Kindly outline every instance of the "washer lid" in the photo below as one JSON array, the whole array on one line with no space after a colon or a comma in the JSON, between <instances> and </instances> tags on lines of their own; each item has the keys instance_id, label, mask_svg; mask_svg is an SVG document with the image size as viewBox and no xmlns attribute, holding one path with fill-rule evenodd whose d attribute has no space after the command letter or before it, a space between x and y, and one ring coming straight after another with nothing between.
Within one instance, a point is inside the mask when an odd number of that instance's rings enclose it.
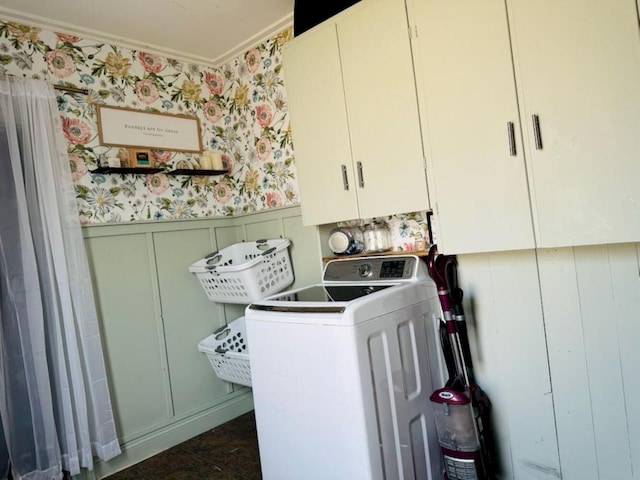
<instances>
[{"instance_id":1,"label":"washer lid","mask_svg":"<svg viewBox=\"0 0 640 480\"><path fill-rule=\"evenodd\" d=\"M271 301L315 302L327 303L325 302L348 302L390 287L394 285L371 285L360 284L356 285L316 285L294 292L289 292L273 296L268 299Z\"/></svg>"},{"instance_id":2,"label":"washer lid","mask_svg":"<svg viewBox=\"0 0 640 480\"><path fill-rule=\"evenodd\" d=\"M271 296L265 301L251 304L248 309L287 312L343 313L345 309L346 303L394 286L390 284L384 285L350 284L348 285L315 285L298 290L281 293Z\"/></svg>"}]
</instances>

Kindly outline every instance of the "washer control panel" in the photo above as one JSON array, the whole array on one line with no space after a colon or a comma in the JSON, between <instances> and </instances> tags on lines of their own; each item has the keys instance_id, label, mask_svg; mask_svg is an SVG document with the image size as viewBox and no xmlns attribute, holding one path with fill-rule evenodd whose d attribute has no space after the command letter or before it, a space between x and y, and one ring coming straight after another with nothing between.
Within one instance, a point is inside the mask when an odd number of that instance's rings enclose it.
<instances>
[{"instance_id":1,"label":"washer control panel","mask_svg":"<svg viewBox=\"0 0 640 480\"><path fill-rule=\"evenodd\" d=\"M326 264L323 277L323 281L357 282L360 281L390 281L409 280L416 279L419 259L414 256L397 256L374 257L362 257L331 260Z\"/></svg>"}]
</instances>

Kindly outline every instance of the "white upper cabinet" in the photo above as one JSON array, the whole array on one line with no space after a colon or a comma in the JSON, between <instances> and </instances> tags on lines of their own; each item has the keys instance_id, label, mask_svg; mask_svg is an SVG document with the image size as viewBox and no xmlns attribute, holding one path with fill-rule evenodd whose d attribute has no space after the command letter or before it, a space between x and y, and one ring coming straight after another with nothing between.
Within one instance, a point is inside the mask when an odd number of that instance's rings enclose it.
<instances>
[{"instance_id":1,"label":"white upper cabinet","mask_svg":"<svg viewBox=\"0 0 640 480\"><path fill-rule=\"evenodd\" d=\"M503 0L482 1L474 0L416 0L413 4L413 17L417 25L416 64L425 130L426 146L433 206L437 223L439 250L451 253L509 250L534 247L533 229L528 196L526 171L521 138L506 11Z\"/></svg>"},{"instance_id":2,"label":"white upper cabinet","mask_svg":"<svg viewBox=\"0 0 640 480\"><path fill-rule=\"evenodd\" d=\"M636 6L633 0L590 1L558 0L409 0L411 24L417 28L417 66L420 99L423 105L423 117L434 208L437 215L441 251L456 253L640 241L640 163L637 159L640 146L640 48Z\"/></svg>"},{"instance_id":3,"label":"white upper cabinet","mask_svg":"<svg viewBox=\"0 0 640 480\"><path fill-rule=\"evenodd\" d=\"M283 62L304 224L323 224L358 218L367 218L428 209L429 205L412 58L404 0L364 0L289 42L284 48Z\"/></svg>"},{"instance_id":4,"label":"white upper cabinet","mask_svg":"<svg viewBox=\"0 0 640 480\"><path fill-rule=\"evenodd\" d=\"M346 219L359 217L355 192L355 178L351 163L351 151L337 36L335 24L326 23L307 32L302 36L286 44L283 54L283 62L291 126L293 136L298 185L300 193L303 222L307 225L328 223L340 220L337 214L342 213Z\"/></svg>"},{"instance_id":5,"label":"white upper cabinet","mask_svg":"<svg viewBox=\"0 0 640 480\"><path fill-rule=\"evenodd\" d=\"M637 7L635 0L512 0L508 3L514 44L516 75L522 95L521 108L525 136L530 154L528 161L530 171L536 231L539 246L547 247L640 241L640 48ZM532 118L535 114L539 120L538 146Z\"/></svg>"}]
</instances>

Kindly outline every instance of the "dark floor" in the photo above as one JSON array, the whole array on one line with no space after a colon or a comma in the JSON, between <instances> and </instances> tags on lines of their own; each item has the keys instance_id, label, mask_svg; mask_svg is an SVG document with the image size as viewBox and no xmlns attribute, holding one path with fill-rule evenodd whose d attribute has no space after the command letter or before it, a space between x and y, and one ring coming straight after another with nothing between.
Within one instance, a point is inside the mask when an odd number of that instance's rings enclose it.
<instances>
[{"instance_id":1,"label":"dark floor","mask_svg":"<svg viewBox=\"0 0 640 480\"><path fill-rule=\"evenodd\" d=\"M261 475L254 413L250 412L189 440L131 467L108 477L109 480L261 480Z\"/></svg>"}]
</instances>

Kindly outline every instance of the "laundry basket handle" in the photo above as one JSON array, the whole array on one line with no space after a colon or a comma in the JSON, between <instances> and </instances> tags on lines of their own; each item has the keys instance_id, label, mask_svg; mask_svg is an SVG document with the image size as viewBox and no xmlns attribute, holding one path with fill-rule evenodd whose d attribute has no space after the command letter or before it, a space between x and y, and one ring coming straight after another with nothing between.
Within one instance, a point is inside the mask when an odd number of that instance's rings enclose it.
<instances>
[{"instance_id":1,"label":"laundry basket handle","mask_svg":"<svg viewBox=\"0 0 640 480\"><path fill-rule=\"evenodd\" d=\"M216 335L222 332L229 327L226 325L224 325L220 327L213 332L213 335Z\"/></svg>"}]
</instances>

